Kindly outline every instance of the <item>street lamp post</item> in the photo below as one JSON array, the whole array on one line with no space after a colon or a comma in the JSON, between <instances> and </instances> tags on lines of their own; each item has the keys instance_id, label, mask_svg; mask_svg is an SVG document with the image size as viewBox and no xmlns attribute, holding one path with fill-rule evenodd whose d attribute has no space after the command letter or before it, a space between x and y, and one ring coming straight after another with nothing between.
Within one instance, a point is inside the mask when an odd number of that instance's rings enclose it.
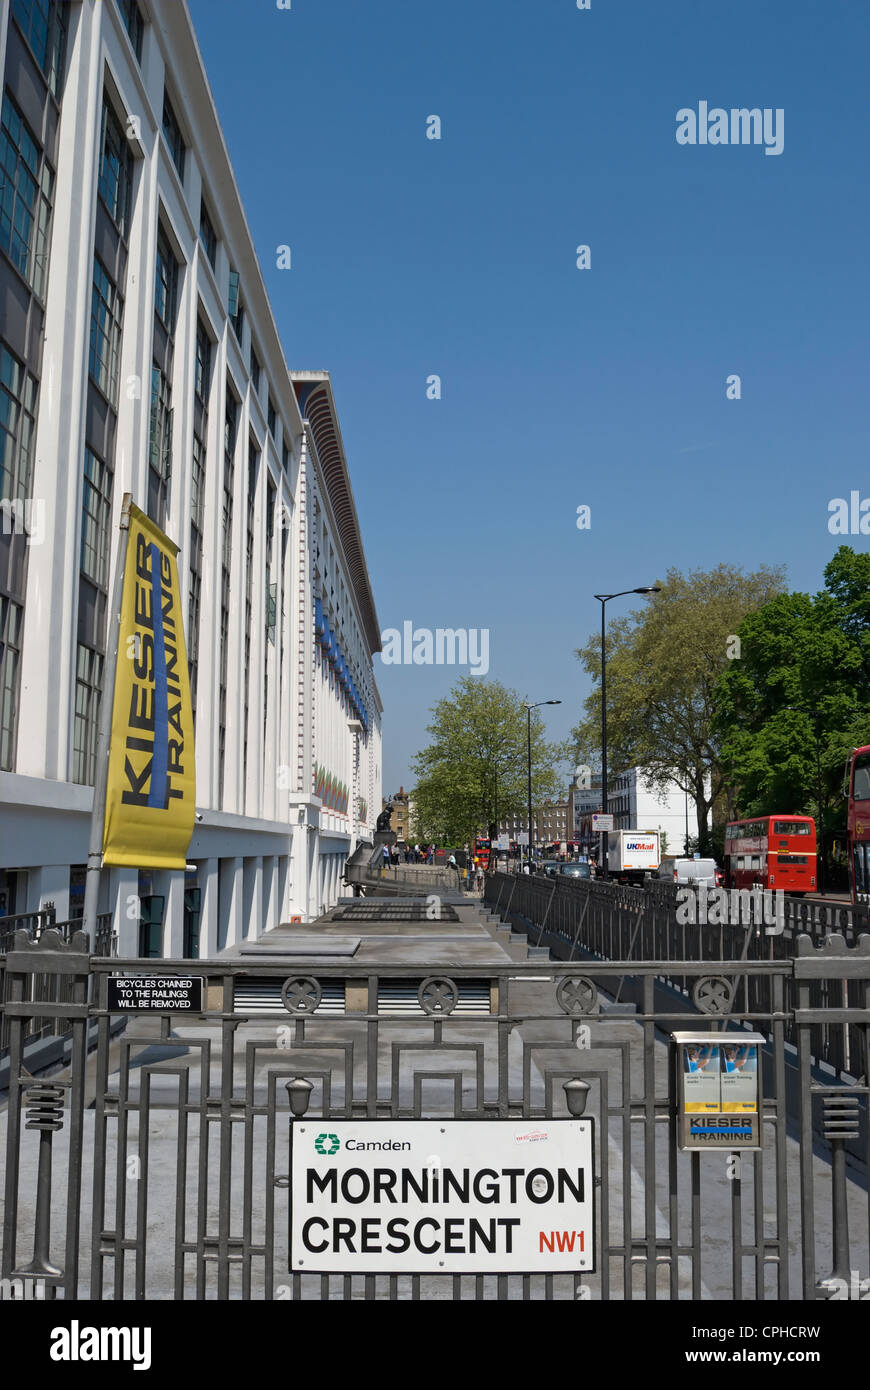
<instances>
[{"instance_id":1,"label":"street lamp post","mask_svg":"<svg viewBox=\"0 0 870 1390\"><path fill-rule=\"evenodd\" d=\"M605 639L605 622L606 602L611 599L632 594L647 594L660 592L660 587L648 586L611 594L597 594L593 596L601 602L601 690L602 712L601 718L602 740L602 812L606 814L608 807L607 757L607 717ZM607 831L602 831L599 854L599 865L602 876L605 880L609 878L609 869L607 857Z\"/></svg>"},{"instance_id":2,"label":"street lamp post","mask_svg":"<svg viewBox=\"0 0 870 1390\"><path fill-rule=\"evenodd\" d=\"M547 700L534 703L526 702L527 716L527 743L528 765L528 801L527 805L528 817L528 852L529 874L532 870L532 775L531 752L531 710L544 705L555 705L562 704L561 700Z\"/></svg>"}]
</instances>

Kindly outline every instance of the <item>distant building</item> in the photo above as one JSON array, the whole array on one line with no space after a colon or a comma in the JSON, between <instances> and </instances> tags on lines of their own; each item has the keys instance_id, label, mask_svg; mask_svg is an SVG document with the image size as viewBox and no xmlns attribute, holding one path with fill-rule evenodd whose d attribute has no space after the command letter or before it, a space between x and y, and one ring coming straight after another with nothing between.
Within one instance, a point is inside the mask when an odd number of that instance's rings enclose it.
<instances>
[{"instance_id":1,"label":"distant building","mask_svg":"<svg viewBox=\"0 0 870 1390\"><path fill-rule=\"evenodd\" d=\"M398 840L407 843L410 838L411 817L413 812L413 803L408 793L405 793L404 788L400 787L399 792L389 799L392 803L392 809L390 821L390 828L396 835ZM389 803L385 800L383 804L384 809Z\"/></svg>"},{"instance_id":2,"label":"distant building","mask_svg":"<svg viewBox=\"0 0 870 1390\"><path fill-rule=\"evenodd\" d=\"M667 835L667 853L684 853L687 839L697 839L698 825L694 802L686 797L685 792L674 784L663 793L650 782L641 769L632 768L624 772L614 774L608 778L608 813L613 815L615 829L633 829L656 830ZM591 815L602 809L601 776L596 773L589 778L589 786L584 786L578 770L572 781L569 793L571 804L572 839L590 840L591 832Z\"/></svg>"},{"instance_id":3,"label":"distant building","mask_svg":"<svg viewBox=\"0 0 870 1390\"><path fill-rule=\"evenodd\" d=\"M533 808L534 843L539 846L568 840L570 805L568 799L555 802L545 802L541 808ZM501 820L499 824L499 834L508 834L511 840L516 841L520 833L525 833L528 827L527 814Z\"/></svg>"}]
</instances>

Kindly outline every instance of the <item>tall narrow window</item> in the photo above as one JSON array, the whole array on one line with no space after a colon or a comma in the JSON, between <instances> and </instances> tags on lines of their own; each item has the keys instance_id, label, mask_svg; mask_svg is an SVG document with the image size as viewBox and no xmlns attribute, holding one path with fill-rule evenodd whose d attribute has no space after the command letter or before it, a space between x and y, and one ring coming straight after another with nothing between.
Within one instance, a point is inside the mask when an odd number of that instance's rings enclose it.
<instances>
[{"instance_id":1,"label":"tall narrow window","mask_svg":"<svg viewBox=\"0 0 870 1390\"><path fill-rule=\"evenodd\" d=\"M231 269L229 280L228 307L228 315L232 323L236 338L241 347L242 341L244 318L244 309L242 304L239 273Z\"/></svg>"},{"instance_id":2,"label":"tall narrow window","mask_svg":"<svg viewBox=\"0 0 870 1390\"><path fill-rule=\"evenodd\" d=\"M204 199L201 199L200 218L200 239L213 270L215 268L217 248L217 236Z\"/></svg>"},{"instance_id":3,"label":"tall narrow window","mask_svg":"<svg viewBox=\"0 0 870 1390\"><path fill-rule=\"evenodd\" d=\"M77 645L72 777L75 782L93 786L95 778L96 740L98 732L105 658L105 619L109 574L110 525L113 478L111 468L86 446L84 459L81 521L78 641Z\"/></svg>"},{"instance_id":4,"label":"tall narrow window","mask_svg":"<svg viewBox=\"0 0 870 1390\"><path fill-rule=\"evenodd\" d=\"M191 482L191 514L188 631L188 656L192 704L195 713L197 695L200 612L201 601L206 461L206 445L208 430L208 405L211 377L212 344L202 321L198 319L196 344L194 425Z\"/></svg>"},{"instance_id":5,"label":"tall narrow window","mask_svg":"<svg viewBox=\"0 0 870 1390\"><path fill-rule=\"evenodd\" d=\"M246 573L245 628L245 686L243 748L243 795L246 794L248 758L248 724L251 676L250 657L253 594L254 524L255 501L260 458L260 453L253 440L249 441L246 520Z\"/></svg>"},{"instance_id":6,"label":"tall narrow window","mask_svg":"<svg viewBox=\"0 0 870 1390\"><path fill-rule=\"evenodd\" d=\"M233 514L234 467L238 422L238 403L227 384L225 417L222 519L221 586L219 689L219 752L218 793L219 805L223 805L227 716L228 643L231 591L232 534Z\"/></svg>"},{"instance_id":7,"label":"tall narrow window","mask_svg":"<svg viewBox=\"0 0 870 1390\"><path fill-rule=\"evenodd\" d=\"M133 159L131 150L121 125L104 94L103 105L100 165L98 187L100 197L109 215L122 237L126 238L128 233L133 177Z\"/></svg>"},{"instance_id":8,"label":"tall narrow window","mask_svg":"<svg viewBox=\"0 0 870 1390\"><path fill-rule=\"evenodd\" d=\"M144 20L140 9L137 0L116 0L137 59L141 63L144 28Z\"/></svg>"},{"instance_id":9,"label":"tall narrow window","mask_svg":"<svg viewBox=\"0 0 870 1390\"><path fill-rule=\"evenodd\" d=\"M33 53L55 99L59 100L65 55L68 4L67 0L12 0L12 14Z\"/></svg>"},{"instance_id":10,"label":"tall narrow window","mask_svg":"<svg viewBox=\"0 0 870 1390\"><path fill-rule=\"evenodd\" d=\"M108 590L110 522L113 477L109 467L86 446L83 479L80 572L94 584L104 590Z\"/></svg>"},{"instance_id":11,"label":"tall narrow window","mask_svg":"<svg viewBox=\"0 0 870 1390\"><path fill-rule=\"evenodd\" d=\"M174 334L177 307L178 265L165 235L161 228L158 233L156 265L155 294L155 311L168 333Z\"/></svg>"},{"instance_id":12,"label":"tall narrow window","mask_svg":"<svg viewBox=\"0 0 870 1390\"><path fill-rule=\"evenodd\" d=\"M76 680L73 745L73 782L94 786L96 773L96 741L99 724L104 658L102 654L80 643L77 647Z\"/></svg>"},{"instance_id":13,"label":"tall narrow window","mask_svg":"<svg viewBox=\"0 0 870 1390\"><path fill-rule=\"evenodd\" d=\"M172 384L175 330L179 289L179 267L163 228L158 226L155 275L154 319L148 495L148 514L159 526L164 527L169 503L173 434Z\"/></svg>"},{"instance_id":14,"label":"tall narrow window","mask_svg":"<svg viewBox=\"0 0 870 1390\"><path fill-rule=\"evenodd\" d=\"M90 376L113 406L117 404L118 381L120 361L123 301L101 260L94 256L89 362Z\"/></svg>"},{"instance_id":15,"label":"tall narrow window","mask_svg":"<svg viewBox=\"0 0 870 1390\"><path fill-rule=\"evenodd\" d=\"M30 493L35 435L36 404L38 387L36 380L0 341L0 499L24 501Z\"/></svg>"},{"instance_id":16,"label":"tall narrow window","mask_svg":"<svg viewBox=\"0 0 870 1390\"><path fill-rule=\"evenodd\" d=\"M44 158L41 148L9 94L4 94L0 119L0 246L37 295L42 296L46 280L54 184L54 175Z\"/></svg>"},{"instance_id":17,"label":"tall narrow window","mask_svg":"<svg viewBox=\"0 0 870 1390\"><path fill-rule=\"evenodd\" d=\"M165 521L168 498L168 488L171 472L173 413L171 406L171 389L167 376L155 361L152 366L149 468L148 515L161 527Z\"/></svg>"},{"instance_id":18,"label":"tall narrow window","mask_svg":"<svg viewBox=\"0 0 870 1390\"><path fill-rule=\"evenodd\" d=\"M277 605L277 587L272 581L272 556L274 537L276 490L267 476L266 501L266 542L265 565L265 618L266 641L264 645L263 674L263 722L264 756L269 703L269 645L275 646L276 611Z\"/></svg>"},{"instance_id":19,"label":"tall narrow window","mask_svg":"<svg viewBox=\"0 0 870 1390\"><path fill-rule=\"evenodd\" d=\"M260 384L260 363L252 344L251 343L250 358L250 366L251 378L255 393L259 394Z\"/></svg>"},{"instance_id":20,"label":"tall narrow window","mask_svg":"<svg viewBox=\"0 0 870 1390\"><path fill-rule=\"evenodd\" d=\"M0 593L0 769L10 771L14 769L15 741L19 680L19 668L23 606Z\"/></svg>"},{"instance_id":21,"label":"tall narrow window","mask_svg":"<svg viewBox=\"0 0 870 1390\"><path fill-rule=\"evenodd\" d=\"M167 141L174 164L182 181L184 180L185 160L186 149L183 137L171 102L165 89L164 94L162 128Z\"/></svg>"},{"instance_id":22,"label":"tall narrow window","mask_svg":"<svg viewBox=\"0 0 870 1390\"><path fill-rule=\"evenodd\" d=\"M13 771L19 698L21 637L23 624L28 552L25 536L33 530L31 489L35 444L35 424L38 388L36 380L0 341L0 497L4 504L0 527L0 770Z\"/></svg>"}]
</instances>

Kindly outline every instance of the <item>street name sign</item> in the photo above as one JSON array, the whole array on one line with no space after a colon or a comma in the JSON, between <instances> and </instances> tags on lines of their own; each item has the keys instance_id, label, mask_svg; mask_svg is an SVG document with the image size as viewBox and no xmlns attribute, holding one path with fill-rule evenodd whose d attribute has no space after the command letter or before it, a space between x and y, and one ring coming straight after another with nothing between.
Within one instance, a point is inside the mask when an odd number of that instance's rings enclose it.
<instances>
[{"instance_id":1,"label":"street name sign","mask_svg":"<svg viewBox=\"0 0 870 1390\"><path fill-rule=\"evenodd\" d=\"M592 828L593 832L612 832L614 829L614 818L613 814L593 813L592 818Z\"/></svg>"},{"instance_id":2,"label":"street name sign","mask_svg":"<svg viewBox=\"0 0 870 1390\"><path fill-rule=\"evenodd\" d=\"M294 1272L377 1273L561 1273L594 1271L593 1119L460 1121L450 1120L370 1121L307 1120L291 1122L291 1267Z\"/></svg>"},{"instance_id":3,"label":"street name sign","mask_svg":"<svg viewBox=\"0 0 870 1390\"><path fill-rule=\"evenodd\" d=\"M129 976L109 976L107 980L107 1008L111 1013L124 1011L172 1013L177 1012L201 1013L203 1005L203 977Z\"/></svg>"}]
</instances>

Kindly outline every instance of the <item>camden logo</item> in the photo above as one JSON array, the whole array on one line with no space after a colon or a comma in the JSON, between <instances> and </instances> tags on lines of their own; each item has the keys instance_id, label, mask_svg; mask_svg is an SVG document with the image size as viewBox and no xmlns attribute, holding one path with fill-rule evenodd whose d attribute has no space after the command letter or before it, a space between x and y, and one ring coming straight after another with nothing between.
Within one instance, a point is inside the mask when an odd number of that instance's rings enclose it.
<instances>
[{"instance_id":1,"label":"camden logo","mask_svg":"<svg viewBox=\"0 0 870 1390\"><path fill-rule=\"evenodd\" d=\"M315 1140L315 1149L318 1154L325 1155L333 1155L340 1149L340 1142L337 1135L333 1133L320 1133Z\"/></svg>"}]
</instances>

